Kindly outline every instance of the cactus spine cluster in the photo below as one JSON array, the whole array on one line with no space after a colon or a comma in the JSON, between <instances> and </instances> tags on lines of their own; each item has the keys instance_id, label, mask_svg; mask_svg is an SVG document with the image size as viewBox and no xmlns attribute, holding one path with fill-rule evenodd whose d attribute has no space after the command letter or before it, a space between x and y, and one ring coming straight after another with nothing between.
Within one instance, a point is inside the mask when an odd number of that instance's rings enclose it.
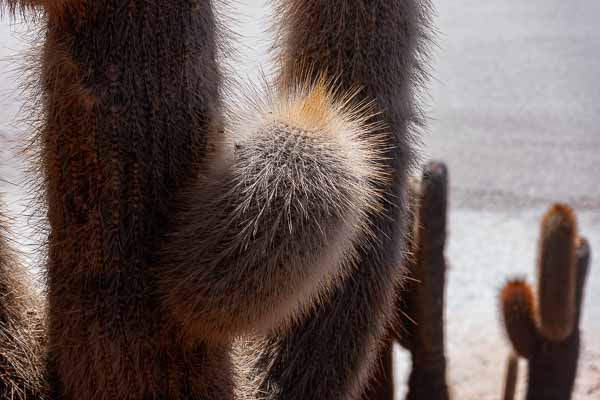
<instances>
[{"instance_id":1,"label":"cactus spine cluster","mask_svg":"<svg viewBox=\"0 0 600 400\"><path fill-rule=\"evenodd\" d=\"M0 209L0 399L22 400L31 399L41 400L45 398L45 388L43 372L44 367L43 312L39 301L31 290L30 280L18 260L15 252L10 245L10 236L8 230L8 220Z\"/></svg>"},{"instance_id":2,"label":"cactus spine cluster","mask_svg":"<svg viewBox=\"0 0 600 400\"><path fill-rule=\"evenodd\" d=\"M508 358L507 365L503 398L505 400L513 400L515 395L516 390L516 386L518 378L519 364L519 359L517 355L512 352Z\"/></svg>"},{"instance_id":3,"label":"cactus spine cluster","mask_svg":"<svg viewBox=\"0 0 600 400\"><path fill-rule=\"evenodd\" d=\"M579 325L584 288L589 265L590 251L587 241L578 235L575 213L567 206L562 204L555 204L545 215L542 223L537 273L537 289L536 294L526 282L517 279L509 281L502 290L500 295L503 320L507 335L516 353L528 361L527 400L552 399L561 400L570 399L576 375L580 344L580 334Z\"/></svg>"},{"instance_id":4,"label":"cactus spine cluster","mask_svg":"<svg viewBox=\"0 0 600 400\"><path fill-rule=\"evenodd\" d=\"M416 209L412 251L413 255L413 262L410 266L410 276L405 293L400 292L398 307L401 314L402 326L396 327L401 345L411 352L412 368L409 378L407 400L432 399L446 400L450 397L446 381L446 367L444 326L445 290L447 269L444 252L446 241L448 182L448 172L444 163L432 162L425 166L416 201Z\"/></svg>"}]
</instances>

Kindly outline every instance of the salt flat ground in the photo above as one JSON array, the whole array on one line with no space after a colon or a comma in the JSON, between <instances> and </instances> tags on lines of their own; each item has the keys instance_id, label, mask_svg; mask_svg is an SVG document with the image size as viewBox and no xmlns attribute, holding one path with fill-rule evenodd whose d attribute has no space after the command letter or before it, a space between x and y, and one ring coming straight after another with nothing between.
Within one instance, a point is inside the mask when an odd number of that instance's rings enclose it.
<instances>
[{"instance_id":1,"label":"salt flat ground","mask_svg":"<svg viewBox=\"0 0 600 400\"><path fill-rule=\"evenodd\" d=\"M575 400L600 398L600 269L600 192L600 27L597 23L600 7L598 0L503 0L437 0L438 45L432 64L434 79L431 84L428 112L431 119L423 143L423 160L433 158L446 160L451 172L451 202L448 256L450 263L447 299L447 335L450 381L456 399L496 399L500 397L508 346L503 336L498 316L497 293L507 276L524 275L533 282L539 222L545 210L554 201L569 202L578 213L581 232L589 239L593 251L591 272L588 280L582 327L584 338ZM22 102L17 90L17 76L14 60L27 45L13 32L23 30L4 21L0 25L0 176L11 183L0 183L0 192L4 190L25 251L34 248L36 240L30 232L30 222L21 183L23 162L15 153L11 144L18 143L25 127L16 123ZM239 55L232 65L241 78L256 78L260 68L270 69L265 53L269 45L268 25L270 8L263 0L240 0L235 31L239 33ZM407 354L400 350L396 352L398 399L403 397L403 383L409 367ZM521 378L520 392L525 389Z\"/></svg>"}]
</instances>

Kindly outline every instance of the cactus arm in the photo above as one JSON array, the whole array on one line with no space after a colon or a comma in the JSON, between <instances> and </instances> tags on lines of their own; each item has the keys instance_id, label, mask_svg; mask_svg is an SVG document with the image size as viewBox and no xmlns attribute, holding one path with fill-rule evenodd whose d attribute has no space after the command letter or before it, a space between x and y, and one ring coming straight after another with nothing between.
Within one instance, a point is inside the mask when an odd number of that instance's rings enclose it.
<instances>
[{"instance_id":1,"label":"cactus arm","mask_svg":"<svg viewBox=\"0 0 600 400\"><path fill-rule=\"evenodd\" d=\"M569 336L574 327L576 308L576 260L575 253L576 249L577 229L574 212L565 205L557 204L550 209L543 218L538 265L537 293L539 300L540 332L549 339L556 341L564 339Z\"/></svg>"},{"instance_id":2,"label":"cactus arm","mask_svg":"<svg viewBox=\"0 0 600 400\"><path fill-rule=\"evenodd\" d=\"M417 245L415 255L417 262L415 270L416 288L415 294L417 298L412 302L416 306L414 318L418 321L416 328L418 333L416 339L420 342L413 350L417 359L422 358L421 362L428 362L444 358L444 311L446 262L444 253L446 237L447 181L447 170L444 164L432 162L426 165L421 183L421 197L419 203L417 234L416 241Z\"/></svg>"},{"instance_id":3,"label":"cactus arm","mask_svg":"<svg viewBox=\"0 0 600 400\"><path fill-rule=\"evenodd\" d=\"M23 15L28 12L35 10L35 8L41 6L43 0L0 0L0 16L3 15L4 10L8 10L9 14L12 16L20 14Z\"/></svg>"},{"instance_id":4,"label":"cactus arm","mask_svg":"<svg viewBox=\"0 0 600 400\"><path fill-rule=\"evenodd\" d=\"M282 76L284 80L310 73L335 77L342 91L362 87L361 94L375 100L377 109L383 113L378 117L389 127L388 146L385 154L392 178L391 186L384 194L385 211L371 215L370 222L374 229L375 237L371 244L360 248L357 267L350 276L332 289L330 298L281 335L268 337L255 365L256 397L272 400L277 399L356 399L361 396L369 377L392 310L396 277L402 275L407 202L407 176L412 163L411 133L418 114L415 99L416 88L423 77L421 58L428 22L428 2L412 0L336 0L332 1L308 0L277 0L276 5L281 29L279 43L283 61Z\"/></svg>"},{"instance_id":5,"label":"cactus arm","mask_svg":"<svg viewBox=\"0 0 600 400\"><path fill-rule=\"evenodd\" d=\"M284 328L294 319L301 319L309 308L327 299L327 293L336 282L344 279L355 266L356 249L369 233L367 214L381 207L381 192L372 184L386 179L378 149L380 132L373 131L366 122L371 114L345 109L347 100L337 98L325 83L316 83L298 93L282 93L279 99L268 101L272 106L254 111L256 122L246 120L233 129L249 131L235 145L235 154L225 157L231 161L217 161L218 169L197 184L198 192L192 191L185 201L190 206L178 217L179 222L165 246L161 286L167 308L181 324L187 337L219 341L248 332L267 334L273 328Z\"/></svg>"},{"instance_id":6,"label":"cactus arm","mask_svg":"<svg viewBox=\"0 0 600 400\"><path fill-rule=\"evenodd\" d=\"M504 287L501 292L500 298L501 302L501 309L504 325L507 335L515 350L519 355L525 358L530 358L537 349L538 343L540 339L535 320L535 314L536 310L533 292L530 286L526 282L516 279L508 282Z\"/></svg>"}]
</instances>

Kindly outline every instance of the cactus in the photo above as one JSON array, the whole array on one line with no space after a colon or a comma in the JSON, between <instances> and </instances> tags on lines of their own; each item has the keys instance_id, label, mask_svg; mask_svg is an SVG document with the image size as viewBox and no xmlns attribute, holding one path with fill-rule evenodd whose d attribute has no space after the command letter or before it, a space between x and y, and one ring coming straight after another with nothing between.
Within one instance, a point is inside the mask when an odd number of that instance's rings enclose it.
<instances>
[{"instance_id":1,"label":"cactus","mask_svg":"<svg viewBox=\"0 0 600 400\"><path fill-rule=\"evenodd\" d=\"M42 318L43 314L40 302L34 295L27 275L18 261L15 252L10 246L7 219L0 211L0 398L16 400L36 399L41 400L45 398L46 390L43 373L44 367L43 353L44 339L43 323Z\"/></svg>"},{"instance_id":2,"label":"cactus","mask_svg":"<svg viewBox=\"0 0 600 400\"><path fill-rule=\"evenodd\" d=\"M414 93L424 77L422 60L430 9L426 0L378 1L366 8L361 0L323 10L321 2L282 0L282 72L271 90L276 94L253 108L235 124L224 124L220 51L224 42L212 0L172 0L168 2L101 0L0 0L13 11L36 8L43 39L33 89L39 92L37 145L48 224L48 348L46 377L50 383L51 398L100 400L109 398L230 399L234 397L233 339L253 334L249 385L243 396L273 399L353 399L361 393L393 302L393 283L389 279L401 265L406 206L406 176L413 159L411 140L413 128L421 121ZM357 62L357 56L369 57L369 63Z\"/></svg>"},{"instance_id":3,"label":"cactus","mask_svg":"<svg viewBox=\"0 0 600 400\"><path fill-rule=\"evenodd\" d=\"M444 345L444 312L446 264L444 254L446 235L446 229L448 174L445 164L433 161L425 165L420 181L412 181L410 196L411 209L409 223L411 227L407 240L411 254L408 261L409 279L397 287L396 315L390 328L390 336L411 352L413 366L409 377L407 399L449 399L449 394L446 379L446 363ZM382 362L383 369L378 370L371 381L371 389L363 398L367 400L393 400L393 394L385 388L393 387L393 382L387 382L382 377L393 379L392 364ZM384 360L391 359L392 348L390 340L384 342L380 359Z\"/></svg>"},{"instance_id":4,"label":"cactus","mask_svg":"<svg viewBox=\"0 0 600 400\"><path fill-rule=\"evenodd\" d=\"M90 1L46 0L37 2L44 17L34 19L44 41L36 60L34 90L39 91L35 120L39 122L35 142L40 157L36 164L41 172L42 193L49 224L47 274L48 320L48 375L52 399L105 399L160 398L179 399L232 398L229 345L200 343L184 347L182 334L168 324L160 310L156 279L150 274L174 207L175 199L191 185L207 152L208 140L221 129L220 102L220 74L218 49L221 39L211 1L172 0L168 2L105 0ZM35 2L8 2L27 6Z\"/></svg>"},{"instance_id":5,"label":"cactus","mask_svg":"<svg viewBox=\"0 0 600 400\"><path fill-rule=\"evenodd\" d=\"M446 362L444 340L444 318L446 271L446 263L444 253L446 239L448 176L446 165L438 162L431 162L425 166L417 197L413 246L413 262L409 265L411 277L404 292L399 292L398 305L401 315L402 326L395 328L400 335L399 342L410 351L412 358L412 370L409 377L407 399L449 399L449 393L446 381Z\"/></svg>"},{"instance_id":6,"label":"cactus","mask_svg":"<svg viewBox=\"0 0 600 400\"><path fill-rule=\"evenodd\" d=\"M393 365L393 342L390 338L385 339L379 354L377 361L374 366L374 369L365 392L362 397L363 400L394 400L395 396L394 370Z\"/></svg>"},{"instance_id":7,"label":"cactus","mask_svg":"<svg viewBox=\"0 0 600 400\"><path fill-rule=\"evenodd\" d=\"M519 363L518 365L519 360L517 355L512 352L508 359L507 366L505 381L504 394L503 399L506 400L514 400L514 399L518 377L518 371Z\"/></svg>"},{"instance_id":8,"label":"cactus","mask_svg":"<svg viewBox=\"0 0 600 400\"><path fill-rule=\"evenodd\" d=\"M368 213L381 208L381 193L375 185L385 185L389 177L378 149L385 141L377 127L365 124L372 112L368 108L353 109L353 100L337 96L322 79L314 84L286 89L250 112L251 117L241 118L239 130L252 125L251 132L236 142L235 156L216 161L219 168L197 183L186 202L189 206L179 214L172 235L166 239L163 253L167 261L160 264L159 290L164 297L165 307L179 323L187 337L199 337L215 342L247 333L270 334L274 328L284 329L322 300L336 280L351 273L356 261L356 248L365 244L369 235ZM244 281L244 291L239 291L240 279Z\"/></svg>"},{"instance_id":9,"label":"cactus","mask_svg":"<svg viewBox=\"0 0 600 400\"><path fill-rule=\"evenodd\" d=\"M507 335L517 354L528 360L528 377L527 400L548 399L570 399L575 381L580 342L579 322L584 289L589 262L590 250L586 239L578 237L575 213L567 206L557 203L546 214L543 219L538 262L538 289L536 298L531 287L523 280L512 280L505 285L501 293L502 314Z\"/></svg>"}]
</instances>

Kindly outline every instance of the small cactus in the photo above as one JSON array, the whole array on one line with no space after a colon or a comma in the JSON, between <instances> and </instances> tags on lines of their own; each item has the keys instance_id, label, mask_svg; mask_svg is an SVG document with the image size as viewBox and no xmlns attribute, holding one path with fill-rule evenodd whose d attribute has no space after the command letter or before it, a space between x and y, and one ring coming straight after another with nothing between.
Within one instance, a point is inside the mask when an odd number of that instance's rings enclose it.
<instances>
[{"instance_id":1,"label":"small cactus","mask_svg":"<svg viewBox=\"0 0 600 400\"><path fill-rule=\"evenodd\" d=\"M394 276L400 275L404 251L407 176L416 157L413 144L423 120L417 97L425 80L431 9L430 0L352 0L343 5L319 0L276 0L280 70L274 87L277 94L281 86L324 76L334 80L335 90L298 91L309 102L289 97L266 106L254 125L236 125L237 109L224 103L228 80L222 63L228 52L225 4L219 0L122 1L118 0L0 0L9 13L35 12L32 22L41 35L30 58L33 122L36 127L34 168L40 173L39 194L48 219L47 290L47 372L52 399L234 399L239 389L248 399L355 399L362 391L395 300ZM236 339L253 335L251 358L239 360L232 346ZM244 365L239 382L233 366Z\"/></svg>"},{"instance_id":2,"label":"small cactus","mask_svg":"<svg viewBox=\"0 0 600 400\"><path fill-rule=\"evenodd\" d=\"M519 365L518 362L519 360L517 355L512 352L508 359L506 375L503 400L513 400L515 395L516 388L518 375L518 369Z\"/></svg>"},{"instance_id":3,"label":"small cactus","mask_svg":"<svg viewBox=\"0 0 600 400\"><path fill-rule=\"evenodd\" d=\"M396 311L397 315L391 328L394 338L404 347L411 352L413 365L408 384L409 388L407 396L407 400L420 399L449 399L449 393L446 381L446 362L444 346L444 308L446 273L446 264L444 254L446 238L446 226L448 179L447 167L442 162L430 162L425 166L420 182L413 181L410 188L410 212L408 241L411 254L409 258L409 275L407 279L397 291ZM385 362L392 355L392 346L391 342L385 342L380 358L379 369L374 372L370 389L363 398L370 400L393 400L393 394L386 388L393 387L393 383L387 382L382 378L387 377L393 378L392 364Z\"/></svg>"},{"instance_id":4,"label":"small cactus","mask_svg":"<svg viewBox=\"0 0 600 400\"><path fill-rule=\"evenodd\" d=\"M556 204L546 214L543 220L538 263L537 300L532 289L526 282L517 279L509 281L501 291L501 307L506 333L517 354L529 361L527 400L548 399L570 400L576 373L580 342L579 323L583 293L589 263L590 251L587 241L577 235L576 216L567 205Z\"/></svg>"}]
</instances>

